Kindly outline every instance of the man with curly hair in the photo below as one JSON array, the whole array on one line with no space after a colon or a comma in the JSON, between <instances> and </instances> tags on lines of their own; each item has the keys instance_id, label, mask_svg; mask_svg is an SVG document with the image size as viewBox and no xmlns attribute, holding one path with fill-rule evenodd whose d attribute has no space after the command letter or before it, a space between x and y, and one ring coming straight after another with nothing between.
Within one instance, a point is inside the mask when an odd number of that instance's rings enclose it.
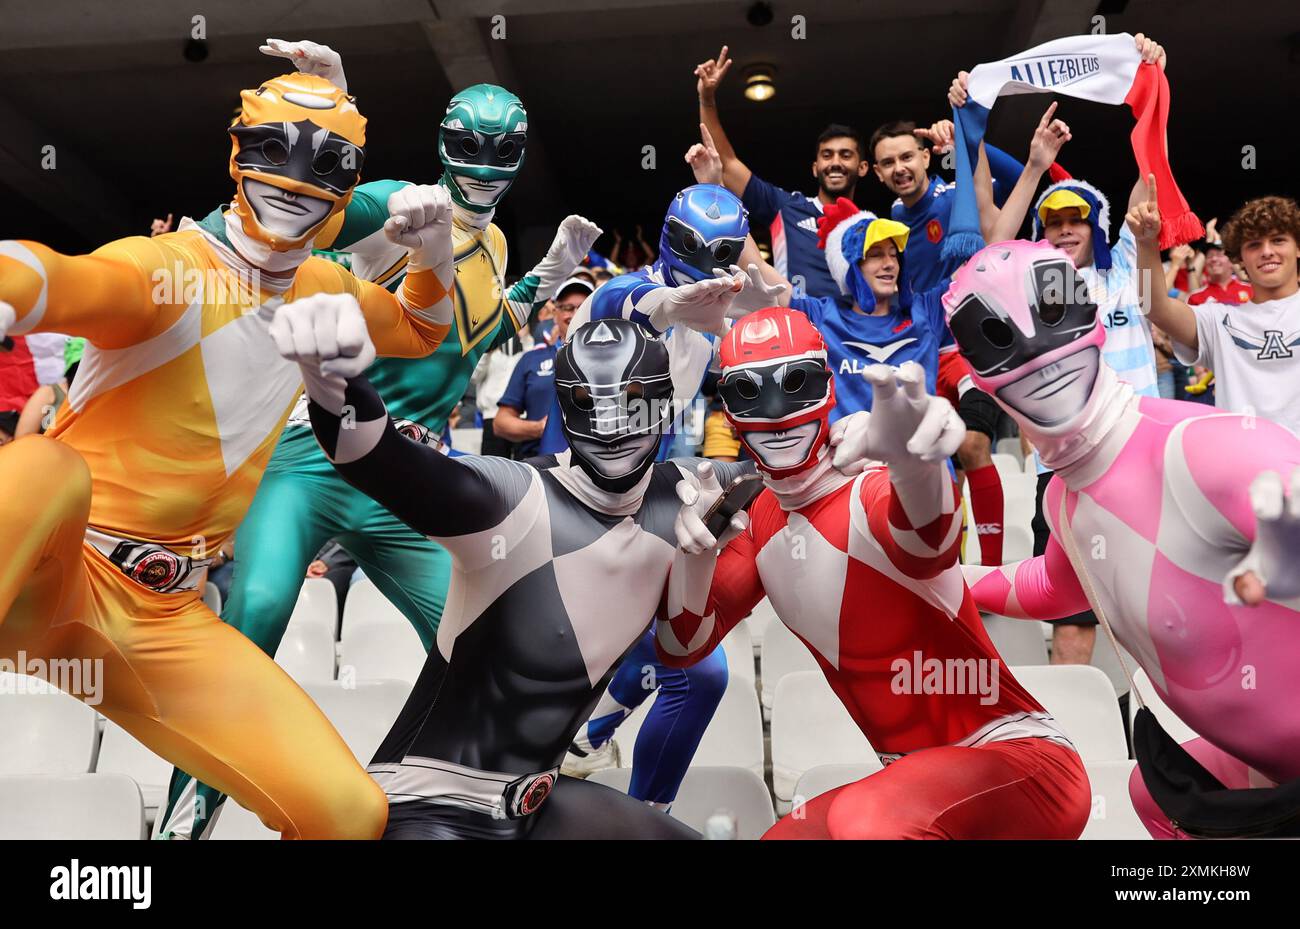
<instances>
[{"instance_id":1,"label":"man with curly hair","mask_svg":"<svg viewBox=\"0 0 1300 929\"><path fill-rule=\"evenodd\" d=\"M1246 202L1232 217L1222 233L1227 256L1244 267L1254 292L1248 302L1235 307L1209 300L1195 307L1169 296L1162 286L1144 287L1148 281L1163 282L1157 241L1150 237L1139 237L1138 250L1145 296L1149 293L1149 320L1172 336L1177 360L1215 370L1218 407L1231 412L1267 418L1300 435L1300 208L1293 199L1268 195ZM1129 215L1143 221L1143 232L1161 228L1154 179L1149 178L1147 201L1134 206Z\"/></svg>"}]
</instances>

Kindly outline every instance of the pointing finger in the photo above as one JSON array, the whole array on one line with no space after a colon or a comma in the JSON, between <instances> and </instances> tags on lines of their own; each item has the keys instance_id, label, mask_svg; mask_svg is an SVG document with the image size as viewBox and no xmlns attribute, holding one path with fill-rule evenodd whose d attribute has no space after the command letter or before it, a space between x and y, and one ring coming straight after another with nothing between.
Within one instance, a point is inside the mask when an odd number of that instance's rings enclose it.
<instances>
[{"instance_id":1,"label":"pointing finger","mask_svg":"<svg viewBox=\"0 0 1300 929\"><path fill-rule=\"evenodd\" d=\"M697 467L696 471L701 489L708 490L722 490L715 472L712 462L708 461L703 461Z\"/></svg>"},{"instance_id":2,"label":"pointing finger","mask_svg":"<svg viewBox=\"0 0 1300 929\"><path fill-rule=\"evenodd\" d=\"M871 384L874 396L886 402L897 393L898 387L893 369L886 365L880 364L874 364L864 370L863 377Z\"/></svg>"},{"instance_id":3,"label":"pointing finger","mask_svg":"<svg viewBox=\"0 0 1300 929\"><path fill-rule=\"evenodd\" d=\"M914 403L923 399L925 395L924 371L917 363L909 361L900 366L897 377L903 388L906 397Z\"/></svg>"}]
</instances>

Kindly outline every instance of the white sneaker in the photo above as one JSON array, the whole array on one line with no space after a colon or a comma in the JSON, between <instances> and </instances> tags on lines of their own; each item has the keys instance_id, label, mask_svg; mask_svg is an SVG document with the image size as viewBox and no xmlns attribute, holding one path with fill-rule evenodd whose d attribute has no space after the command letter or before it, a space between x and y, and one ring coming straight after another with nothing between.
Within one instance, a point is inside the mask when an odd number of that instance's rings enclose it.
<instances>
[{"instance_id":1,"label":"white sneaker","mask_svg":"<svg viewBox=\"0 0 1300 929\"><path fill-rule=\"evenodd\" d=\"M575 746L571 746L561 766L561 773L572 777L585 778L596 771L618 767L620 763L620 755L617 743L611 738L604 746L582 755L575 752Z\"/></svg>"}]
</instances>

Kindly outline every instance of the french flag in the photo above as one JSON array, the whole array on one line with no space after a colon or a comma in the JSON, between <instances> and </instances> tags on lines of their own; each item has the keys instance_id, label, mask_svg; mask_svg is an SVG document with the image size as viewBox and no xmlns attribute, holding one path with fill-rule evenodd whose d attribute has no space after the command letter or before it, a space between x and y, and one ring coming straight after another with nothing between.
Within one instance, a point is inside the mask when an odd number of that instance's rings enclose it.
<instances>
[{"instance_id":1,"label":"french flag","mask_svg":"<svg viewBox=\"0 0 1300 929\"><path fill-rule=\"evenodd\" d=\"M966 260L983 246L972 176L991 110L999 96L1032 93L1055 93L1111 105L1128 104L1137 120L1130 139L1141 176L1155 175L1162 221L1161 248L1200 239L1205 231L1173 180L1165 138L1170 96L1169 85L1163 70L1155 64L1143 63L1132 34L1082 35L1053 40L999 61L981 64L969 73L967 105L954 109L957 189L948 232L941 252L944 259Z\"/></svg>"}]
</instances>

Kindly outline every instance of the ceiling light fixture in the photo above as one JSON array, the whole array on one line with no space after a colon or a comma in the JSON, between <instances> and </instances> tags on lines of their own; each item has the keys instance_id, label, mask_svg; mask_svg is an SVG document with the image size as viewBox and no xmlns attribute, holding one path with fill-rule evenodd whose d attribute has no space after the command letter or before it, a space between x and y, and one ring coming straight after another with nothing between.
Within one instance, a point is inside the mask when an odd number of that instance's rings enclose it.
<instances>
[{"instance_id":1,"label":"ceiling light fixture","mask_svg":"<svg viewBox=\"0 0 1300 929\"><path fill-rule=\"evenodd\" d=\"M747 68L745 72L745 83L744 96L750 100L757 102L762 102L768 100L774 96L776 92L774 82L775 67L768 64L756 64Z\"/></svg>"}]
</instances>

